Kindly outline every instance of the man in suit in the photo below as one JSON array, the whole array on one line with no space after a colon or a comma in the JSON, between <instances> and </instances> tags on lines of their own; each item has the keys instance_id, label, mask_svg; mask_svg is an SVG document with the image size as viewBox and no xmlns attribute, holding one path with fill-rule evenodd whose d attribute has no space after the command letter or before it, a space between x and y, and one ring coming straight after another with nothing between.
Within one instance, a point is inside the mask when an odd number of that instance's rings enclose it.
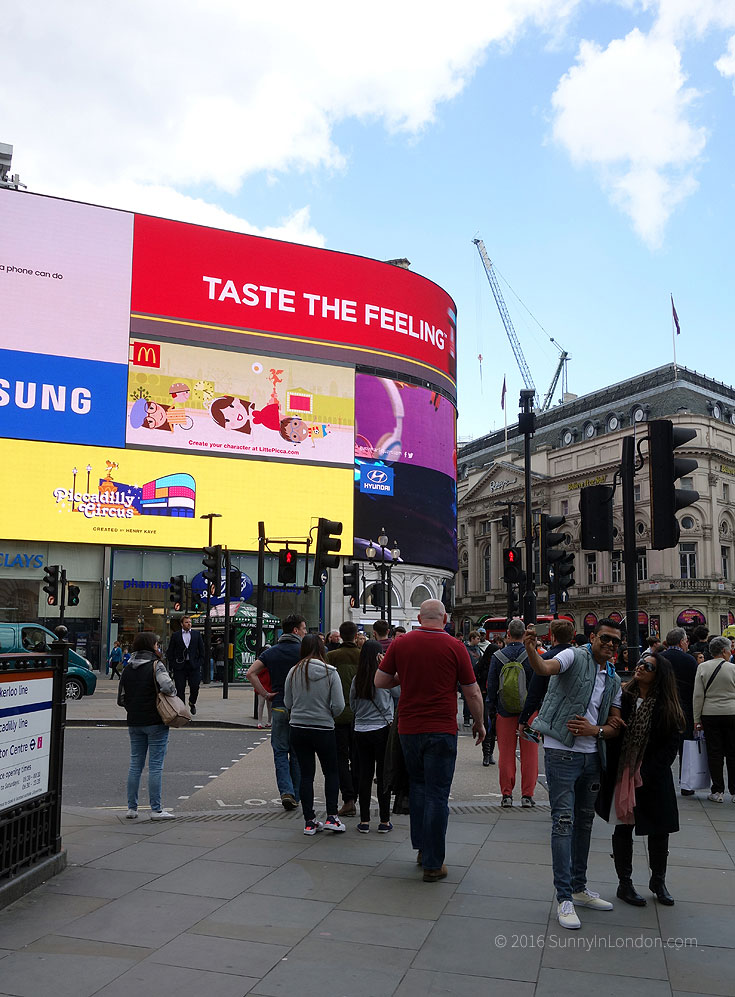
<instances>
[{"instance_id":1,"label":"man in suit","mask_svg":"<svg viewBox=\"0 0 735 997\"><path fill-rule=\"evenodd\" d=\"M205 661L205 650L203 636L197 631L192 631L192 620L188 617L182 617L180 632L172 634L167 650L167 663L172 671L178 697L185 702L186 683L189 682L189 705L192 715L196 715L196 705L201 677L201 671Z\"/></svg>"},{"instance_id":2,"label":"man in suit","mask_svg":"<svg viewBox=\"0 0 735 997\"><path fill-rule=\"evenodd\" d=\"M693 739L694 733L693 700L695 677L697 669L696 659L689 653L689 643L686 631L680 627L675 627L666 634L666 650L662 653L671 663L676 679L681 704L685 719L686 726L681 736L679 752L679 769L681 773L681 760L683 749L683 741ZM681 789L681 796L695 795L693 790Z\"/></svg>"}]
</instances>

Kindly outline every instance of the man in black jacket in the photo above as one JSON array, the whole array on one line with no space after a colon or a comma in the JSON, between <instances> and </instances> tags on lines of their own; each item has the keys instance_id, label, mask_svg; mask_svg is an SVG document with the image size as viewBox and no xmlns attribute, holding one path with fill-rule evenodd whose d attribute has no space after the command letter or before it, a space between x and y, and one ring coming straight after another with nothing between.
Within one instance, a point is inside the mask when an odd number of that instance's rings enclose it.
<instances>
[{"instance_id":1,"label":"man in black jacket","mask_svg":"<svg viewBox=\"0 0 735 997\"><path fill-rule=\"evenodd\" d=\"M671 663L676 679L681 706L684 714L686 726L680 740L679 755L679 768L681 773L681 759L683 751L683 740L693 740L694 734L693 703L694 682L697 669L696 659L688 652L689 646L688 638L685 630L680 627L675 627L666 634L666 650L662 653ZM681 795L685 796L694 795L694 790L681 789Z\"/></svg>"},{"instance_id":2,"label":"man in black jacket","mask_svg":"<svg viewBox=\"0 0 735 997\"><path fill-rule=\"evenodd\" d=\"M192 631L192 621L188 616L181 619L181 630L173 634L169 643L166 656L168 665L173 673L177 696L185 702L187 680L189 684L189 705L192 715L196 715L196 705L201 678L202 668L205 663L205 649L203 637L198 631Z\"/></svg>"},{"instance_id":3,"label":"man in black jacket","mask_svg":"<svg viewBox=\"0 0 735 997\"><path fill-rule=\"evenodd\" d=\"M246 676L258 694L271 701L272 709L271 747L273 752L276 780L284 809L288 811L295 809L299 803L300 783L300 770L295 752L291 748L290 737L289 714L284 702L284 686L289 671L301 659L301 643L308 631L305 618L297 614L291 614L282 621L282 633L275 645L264 649L247 671ZM265 688L258 676L266 668L270 679L270 691Z\"/></svg>"}]
</instances>

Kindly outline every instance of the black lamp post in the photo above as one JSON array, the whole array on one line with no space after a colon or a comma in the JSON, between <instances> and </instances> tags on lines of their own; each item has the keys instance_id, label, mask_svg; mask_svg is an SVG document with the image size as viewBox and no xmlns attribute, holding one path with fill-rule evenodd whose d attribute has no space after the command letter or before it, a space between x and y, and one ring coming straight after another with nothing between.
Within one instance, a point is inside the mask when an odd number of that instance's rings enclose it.
<instances>
[{"instance_id":1,"label":"black lamp post","mask_svg":"<svg viewBox=\"0 0 735 997\"><path fill-rule=\"evenodd\" d=\"M400 551L395 540L390 552L391 560L386 561L386 552L389 544L388 537L383 526L377 540L381 555L380 560L375 564L377 550L371 541L366 550L366 558L380 571L382 596L381 603L381 620L386 620L386 605L388 626L392 626L392 566L400 558Z\"/></svg>"}]
</instances>

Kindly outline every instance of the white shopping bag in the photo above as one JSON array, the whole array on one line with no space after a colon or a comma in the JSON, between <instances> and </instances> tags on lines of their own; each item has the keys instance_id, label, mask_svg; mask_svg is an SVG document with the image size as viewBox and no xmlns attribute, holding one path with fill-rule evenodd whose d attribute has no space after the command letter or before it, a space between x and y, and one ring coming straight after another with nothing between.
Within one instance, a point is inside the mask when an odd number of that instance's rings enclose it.
<instances>
[{"instance_id":1,"label":"white shopping bag","mask_svg":"<svg viewBox=\"0 0 735 997\"><path fill-rule=\"evenodd\" d=\"M700 737L694 740L684 740L683 745L680 784L681 789L690 790L701 790L709 788L711 780L708 765L707 751L704 738Z\"/></svg>"}]
</instances>

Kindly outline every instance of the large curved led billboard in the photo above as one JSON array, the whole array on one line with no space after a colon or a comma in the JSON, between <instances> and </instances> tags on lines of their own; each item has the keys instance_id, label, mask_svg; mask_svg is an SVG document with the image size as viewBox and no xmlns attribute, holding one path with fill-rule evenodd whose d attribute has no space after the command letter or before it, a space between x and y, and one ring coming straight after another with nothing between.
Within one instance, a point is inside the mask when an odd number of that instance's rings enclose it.
<instances>
[{"instance_id":1,"label":"large curved led billboard","mask_svg":"<svg viewBox=\"0 0 735 997\"><path fill-rule=\"evenodd\" d=\"M6 488L0 507L5 537L192 548L201 544L200 513L221 510L232 549L254 549L259 519L271 535L304 536L319 516L341 521L358 557L383 528L400 543L405 562L456 568L456 322L454 301L436 284L402 268L355 256L16 191L0 190L0 229L4 238L0 269L0 452L28 500Z\"/></svg>"}]
</instances>

